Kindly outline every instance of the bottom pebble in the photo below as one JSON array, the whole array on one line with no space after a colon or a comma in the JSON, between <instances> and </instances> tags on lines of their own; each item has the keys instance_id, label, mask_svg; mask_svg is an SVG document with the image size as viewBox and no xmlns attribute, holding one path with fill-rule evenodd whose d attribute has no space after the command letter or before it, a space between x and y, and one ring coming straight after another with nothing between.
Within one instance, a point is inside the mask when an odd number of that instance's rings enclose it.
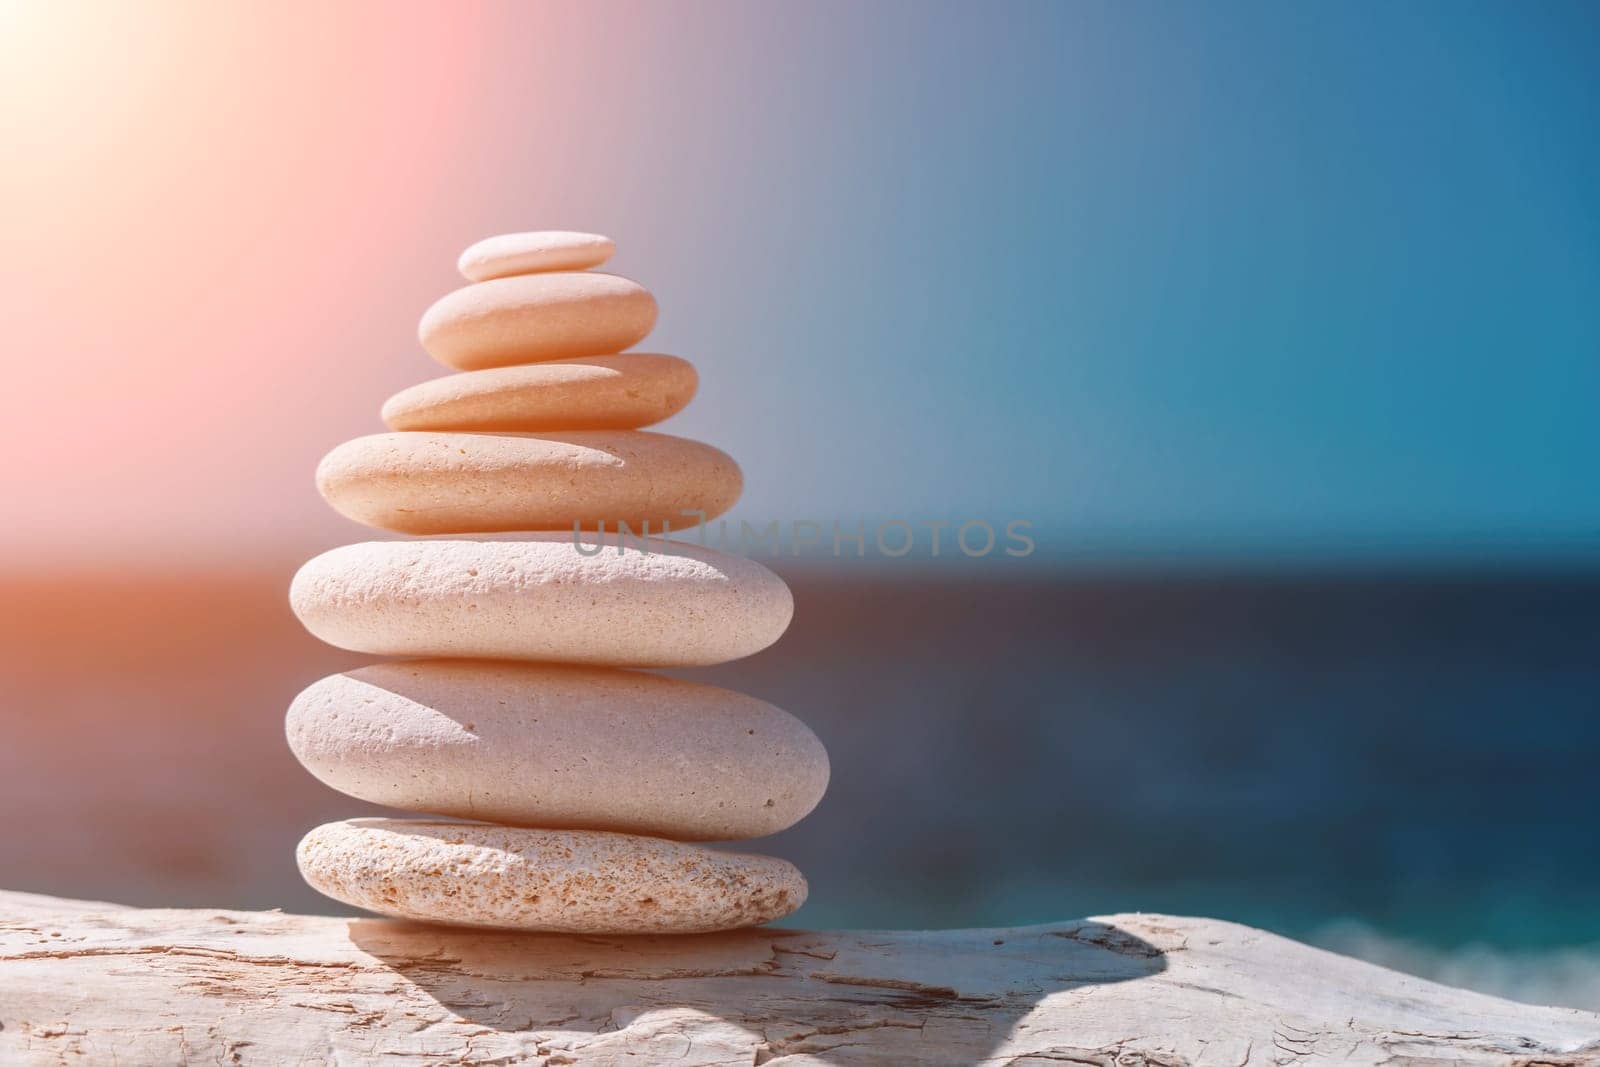
<instances>
[{"instance_id":1,"label":"bottom pebble","mask_svg":"<svg viewBox=\"0 0 1600 1067\"><path fill-rule=\"evenodd\" d=\"M476 823L386 819L356 819L326 824L308 832L296 851L300 871L312 888L344 903L393 917L429 922L564 933L620 934L705 932L758 925L792 913L806 900L807 884L797 869L785 860L753 854L721 851L669 840L607 832L528 829Z\"/></svg>"}]
</instances>

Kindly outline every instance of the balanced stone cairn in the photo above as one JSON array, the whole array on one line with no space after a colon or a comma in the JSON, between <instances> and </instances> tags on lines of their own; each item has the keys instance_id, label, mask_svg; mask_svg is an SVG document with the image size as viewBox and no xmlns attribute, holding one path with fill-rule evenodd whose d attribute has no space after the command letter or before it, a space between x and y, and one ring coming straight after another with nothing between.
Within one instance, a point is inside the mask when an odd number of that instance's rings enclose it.
<instances>
[{"instance_id":1,"label":"balanced stone cairn","mask_svg":"<svg viewBox=\"0 0 1600 1067\"><path fill-rule=\"evenodd\" d=\"M298 696L287 714L287 738L298 760L326 785L362 800L448 819L354 819L316 827L300 843L297 862L307 882L326 896L385 915L432 922L576 933L701 932L765 923L798 909L808 893L805 879L785 860L687 843L760 837L793 825L818 803L828 783L828 757L814 733L788 713L748 695L629 669L712 665L755 653L779 639L793 615L789 588L761 564L691 544L605 534L606 529L661 532L719 516L740 496L743 477L731 457L702 443L640 430L683 409L698 385L692 365L672 355L622 352L648 334L658 316L654 297L634 281L592 270L610 258L614 242L596 235L546 231L489 238L464 252L458 267L472 283L443 297L422 316L419 339L431 356L459 372L403 390L382 407L390 432L355 439L329 452L316 473L320 492L341 514L376 528L457 538L377 541L339 547L308 562L292 581L292 608L314 636L343 649L398 658L320 680ZM461 536L527 530L516 540Z\"/></svg>"}]
</instances>

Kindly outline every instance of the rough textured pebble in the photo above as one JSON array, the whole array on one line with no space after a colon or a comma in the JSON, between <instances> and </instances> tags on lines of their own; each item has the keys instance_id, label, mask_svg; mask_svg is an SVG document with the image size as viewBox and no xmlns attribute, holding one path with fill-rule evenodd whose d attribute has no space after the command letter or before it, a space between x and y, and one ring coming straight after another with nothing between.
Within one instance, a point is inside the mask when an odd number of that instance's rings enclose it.
<instances>
[{"instance_id":1,"label":"rough textured pebble","mask_svg":"<svg viewBox=\"0 0 1600 1067\"><path fill-rule=\"evenodd\" d=\"M804 902L808 887L797 869L781 859L638 836L589 831L542 830L463 823L358 818L319 826L303 838L296 853L301 873L312 888L345 903L389 916L421 921L554 932L602 934L695 933L758 925L791 913Z\"/></svg>"}]
</instances>

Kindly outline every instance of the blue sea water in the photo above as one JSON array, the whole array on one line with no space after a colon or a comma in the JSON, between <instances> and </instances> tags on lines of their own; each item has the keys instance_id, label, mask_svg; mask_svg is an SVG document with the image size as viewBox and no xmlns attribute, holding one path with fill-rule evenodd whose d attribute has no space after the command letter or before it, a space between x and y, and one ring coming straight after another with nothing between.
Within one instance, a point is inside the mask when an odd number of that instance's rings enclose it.
<instances>
[{"instance_id":1,"label":"blue sea water","mask_svg":"<svg viewBox=\"0 0 1600 1067\"><path fill-rule=\"evenodd\" d=\"M763 695L807 718L834 754L834 783L816 814L771 843L813 879L805 923L898 926L1010 924L1137 909L1229 918L1433 974L1474 978L1470 985L1600 1007L1600 575L1379 574L1162 576L1058 575L997 581L975 576L934 581L796 581L797 623L777 654L711 671L717 681Z\"/></svg>"},{"instance_id":2,"label":"blue sea water","mask_svg":"<svg viewBox=\"0 0 1600 1067\"><path fill-rule=\"evenodd\" d=\"M1600 1007L1600 573L1116 573L1037 568L783 565L797 599L794 623L779 645L748 660L683 675L755 694L791 711L814 727L832 757L831 787L814 814L783 834L741 845L793 859L811 881L811 898L790 925L867 928L1014 925L1137 910L1203 915L1243 922L1441 980L1532 1001ZM31 832L0 837L0 887L135 904L346 912L303 885L292 862L295 842L311 825L379 810L331 792L298 767L282 738L282 712L296 691L320 676L364 661L309 639L282 601L287 571L225 576L44 577L0 581L10 612L0 617L0 808Z\"/></svg>"}]
</instances>

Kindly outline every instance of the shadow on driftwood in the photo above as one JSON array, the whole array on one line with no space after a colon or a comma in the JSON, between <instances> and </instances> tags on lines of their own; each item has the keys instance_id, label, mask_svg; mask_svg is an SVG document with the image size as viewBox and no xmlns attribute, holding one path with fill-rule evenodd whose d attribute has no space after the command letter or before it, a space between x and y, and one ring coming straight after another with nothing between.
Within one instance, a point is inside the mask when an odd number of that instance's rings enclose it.
<instances>
[{"instance_id":1,"label":"shadow on driftwood","mask_svg":"<svg viewBox=\"0 0 1600 1067\"><path fill-rule=\"evenodd\" d=\"M454 1015L499 1032L561 1033L553 1048L600 1053L610 1035L665 1056L688 1042L705 1054L715 1047L734 1054L753 1051L757 1063L788 1054L822 1055L849 1044L861 1031L903 1028L906 1041L930 1042L953 1060L979 1059L997 1047L1044 999L1058 993L1148 977L1167 967L1161 950L1116 926L1090 921L1002 931L828 932L768 929L679 937L586 937L470 931L370 918L349 923L351 942ZM877 1033L873 1046L884 1045L887 1034Z\"/></svg>"}]
</instances>

